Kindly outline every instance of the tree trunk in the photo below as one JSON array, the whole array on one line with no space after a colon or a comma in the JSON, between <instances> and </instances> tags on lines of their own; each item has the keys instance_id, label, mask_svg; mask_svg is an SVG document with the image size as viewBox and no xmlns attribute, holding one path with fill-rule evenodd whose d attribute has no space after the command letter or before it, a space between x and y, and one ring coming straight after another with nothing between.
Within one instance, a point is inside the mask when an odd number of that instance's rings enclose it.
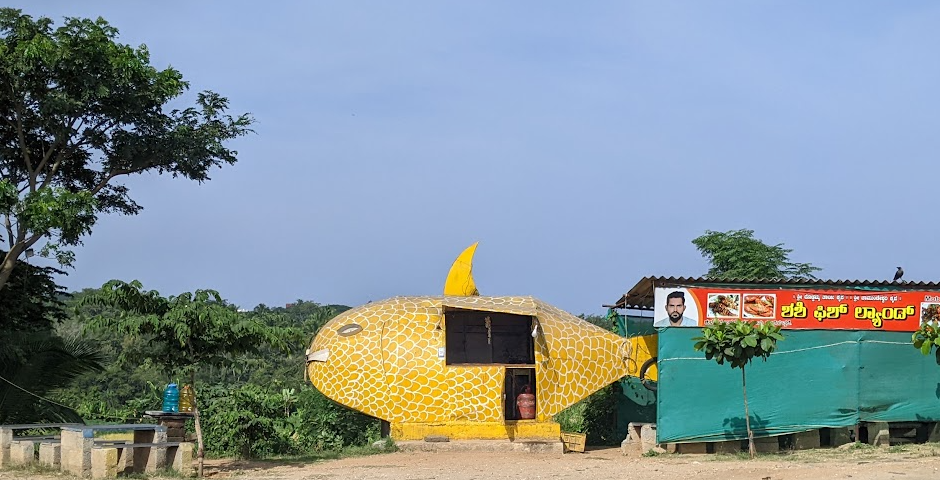
<instances>
[{"instance_id":1,"label":"tree trunk","mask_svg":"<svg viewBox=\"0 0 940 480\"><path fill-rule=\"evenodd\" d=\"M195 385L195 368L191 373L191 384L193 391L193 396L194 424L196 432L197 442L197 457L198 461L197 476L202 479L203 475L204 465L204 453L205 455L203 436L201 426L198 404Z\"/></svg>"},{"instance_id":2,"label":"tree trunk","mask_svg":"<svg viewBox=\"0 0 940 480\"><path fill-rule=\"evenodd\" d=\"M0 290L2 290L9 279L16 264L18 256L20 253L15 245L7 254L0 265Z\"/></svg>"},{"instance_id":3,"label":"tree trunk","mask_svg":"<svg viewBox=\"0 0 940 480\"><path fill-rule=\"evenodd\" d=\"M38 241L39 237L32 238L23 241L19 241L13 244L0 263L0 291L4 288L17 264L19 257L29 248Z\"/></svg>"},{"instance_id":4,"label":"tree trunk","mask_svg":"<svg viewBox=\"0 0 940 480\"><path fill-rule=\"evenodd\" d=\"M748 438L750 459L754 459L756 456L756 449L750 423L746 389L746 379L744 366L741 367L742 373L742 385L744 402L746 426Z\"/></svg>"},{"instance_id":5,"label":"tree trunk","mask_svg":"<svg viewBox=\"0 0 940 480\"><path fill-rule=\"evenodd\" d=\"M194 407L194 420L197 439L197 455L198 463L197 476L201 478L203 477L204 461L204 447L203 438L200 420L199 409L198 407Z\"/></svg>"}]
</instances>

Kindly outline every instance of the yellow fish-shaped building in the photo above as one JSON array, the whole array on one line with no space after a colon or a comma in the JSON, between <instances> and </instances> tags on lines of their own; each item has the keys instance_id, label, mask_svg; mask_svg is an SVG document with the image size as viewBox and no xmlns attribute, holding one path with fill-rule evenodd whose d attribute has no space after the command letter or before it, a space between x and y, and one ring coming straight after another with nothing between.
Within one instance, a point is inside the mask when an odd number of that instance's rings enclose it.
<instances>
[{"instance_id":1,"label":"yellow fish-shaped building","mask_svg":"<svg viewBox=\"0 0 940 480\"><path fill-rule=\"evenodd\" d=\"M631 372L631 346L628 340L532 297L500 297L475 295L477 289L470 276L469 261L476 243L456 260L444 292L459 294L429 297L395 297L350 309L327 323L314 338L307 355L307 373L315 388L340 404L391 423L391 436L397 440L421 439L429 435L444 435L454 439L559 439L559 428L551 416ZM535 396L535 414L527 414L517 407L516 399L528 384ZM454 275L455 268L466 273Z\"/></svg>"}]
</instances>

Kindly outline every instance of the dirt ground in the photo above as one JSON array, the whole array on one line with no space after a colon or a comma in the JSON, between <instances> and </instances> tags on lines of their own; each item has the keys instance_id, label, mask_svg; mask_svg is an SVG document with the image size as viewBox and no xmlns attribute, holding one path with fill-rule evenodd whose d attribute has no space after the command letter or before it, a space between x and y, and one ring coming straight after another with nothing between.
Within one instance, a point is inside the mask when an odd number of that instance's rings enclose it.
<instances>
[{"instance_id":1,"label":"dirt ground","mask_svg":"<svg viewBox=\"0 0 940 480\"><path fill-rule=\"evenodd\" d=\"M584 453L546 454L511 452L399 452L310 463L298 462L251 462L227 460L207 460L205 473L208 478L219 480L230 479L305 480L326 479L347 480L384 479L404 480L537 479L647 479L797 480L842 479L862 480L877 479L940 480L940 443L881 448L866 447L807 451L761 456L752 461L740 456L714 455L665 454L654 457L624 456L617 448L591 449ZM64 476L33 471L0 471L0 479L61 480Z\"/></svg>"},{"instance_id":2,"label":"dirt ground","mask_svg":"<svg viewBox=\"0 0 940 480\"><path fill-rule=\"evenodd\" d=\"M211 462L206 471L208 477L220 479L229 477L260 478L275 480L360 480L385 478L399 480L446 480L499 479L529 480L546 479L635 479L810 480L844 478L859 480L879 479L940 480L940 443L886 448L867 447L805 451L774 455L763 455L752 461L745 457L722 455L661 455L654 457L624 456L618 448L593 449L583 453L551 454L475 452L401 452L307 464L281 464L220 461Z\"/></svg>"},{"instance_id":3,"label":"dirt ground","mask_svg":"<svg viewBox=\"0 0 940 480\"><path fill-rule=\"evenodd\" d=\"M220 462L211 466L207 473L216 478L234 476L283 480L309 480L318 479L357 480L388 478L398 480L446 480L499 479L529 480L546 479L635 479L810 480L844 478L859 480L879 479L940 480L940 444L931 444L889 449L862 448L761 456L756 460L724 455L662 455L655 457L625 456L616 448L588 450L584 453L550 454L475 452L444 453L404 452L344 459L312 464L284 465L257 465Z\"/></svg>"},{"instance_id":4,"label":"dirt ground","mask_svg":"<svg viewBox=\"0 0 940 480\"><path fill-rule=\"evenodd\" d=\"M883 449L865 447L856 449L828 450L761 456L756 460L724 455L661 455L654 457L625 456L616 448L590 450L584 453L550 454L475 452L401 452L364 457L349 458L312 464L283 465L216 462L207 471L209 476L220 479L233 476L283 480L335 479L340 480L391 479L399 480L546 479L634 479L811 480L845 478L856 480L883 479L940 480L940 443Z\"/></svg>"}]
</instances>

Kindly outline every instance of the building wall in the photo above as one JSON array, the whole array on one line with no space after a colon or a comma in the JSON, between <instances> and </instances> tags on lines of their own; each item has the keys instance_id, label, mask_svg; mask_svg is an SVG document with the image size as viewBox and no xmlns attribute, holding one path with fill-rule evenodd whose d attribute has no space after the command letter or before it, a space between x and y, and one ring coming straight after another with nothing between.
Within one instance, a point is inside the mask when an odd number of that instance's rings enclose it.
<instances>
[{"instance_id":1,"label":"building wall","mask_svg":"<svg viewBox=\"0 0 940 480\"><path fill-rule=\"evenodd\" d=\"M311 382L328 397L351 408L393 423L419 423L455 421L504 422L503 395L506 367L501 365L466 366L446 365L440 349L445 348L444 306L527 315L539 319L535 340L536 402L537 420L546 421L562 410L627 374L628 356L632 349L627 340L559 309L529 297L396 297L352 309L328 322L313 341L310 352L327 351L329 360L308 362L307 371ZM345 325L361 326L361 332L346 337L338 333Z\"/></svg>"},{"instance_id":2,"label":"building wall","mask_svg":"<svg viewBox=\"0 0 940 480\"><path fill-rule=\"evenodd\" d=\"M905 332L819 330L784 330L785 340L778 344L778 350L765 362L758 359L746 367L747 390L752 428L757 436L791 433L822 427L845 427L868 421L940 421L940 366L933 355L925 356L911 346L911 333ZM746 438L741 370L705 359L703 353L694 351L691 338L702 334L698 328L665 328L659 334L659 373L657 419L657 438L659 442L708 441Z\"/></svg>"}]
</instances>

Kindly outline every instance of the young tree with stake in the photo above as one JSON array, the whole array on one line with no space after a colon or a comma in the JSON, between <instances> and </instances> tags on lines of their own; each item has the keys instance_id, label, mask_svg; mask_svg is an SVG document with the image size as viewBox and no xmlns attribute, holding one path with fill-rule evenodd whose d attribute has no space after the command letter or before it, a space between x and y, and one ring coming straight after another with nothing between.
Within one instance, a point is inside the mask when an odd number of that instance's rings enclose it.
<instances>
[{"instance_id":1,"label":"young tree with stake","mask_svg":"<svg viewBox=\"0 0 940 480\"><path fill-rule=\"evenodd\" d=\"M750 421L747 397L745 367L755 358L761 358L765 361L776 348L776 342L785 339L780 332L781 328L769 322L761 323L737 320L733 322L716 321L712 324L702 329L702 336L693 338L695 351L704 351L706 359L714 359L720 366L727 361L732 368L740 368L742 373L742 386L747 434L749 443L749 451L751 458L755 458L756 452Z\"/></svg>"}]
</instances>

